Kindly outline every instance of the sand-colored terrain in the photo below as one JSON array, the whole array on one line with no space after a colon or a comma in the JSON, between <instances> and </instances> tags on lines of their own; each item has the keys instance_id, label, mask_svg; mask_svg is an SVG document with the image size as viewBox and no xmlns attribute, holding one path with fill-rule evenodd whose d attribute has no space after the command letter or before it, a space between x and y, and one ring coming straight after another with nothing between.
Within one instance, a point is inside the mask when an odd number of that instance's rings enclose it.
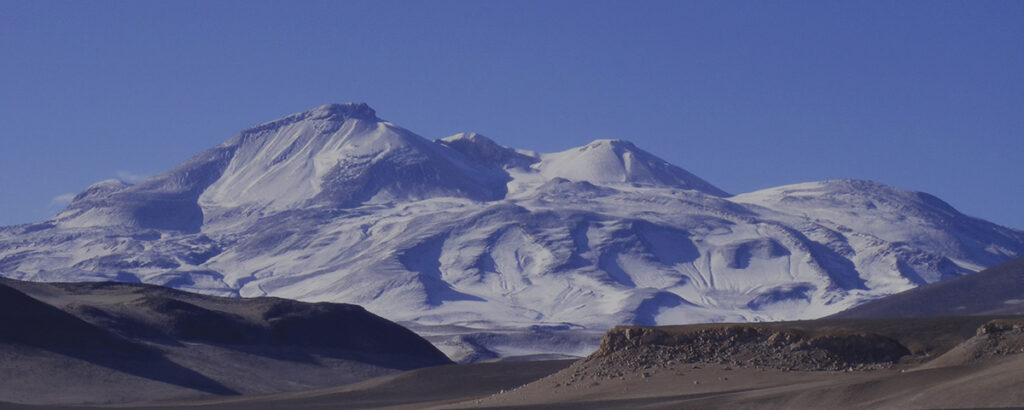
<instances>
[{"instance_id":1,"label":"sand-colored terrain","mask_svg":"<svg viewBox=\"0 0 1024 410\"><path fill-rule=\"evenodd\" d=\"M926 361L910 356L898 362L886 362L884 357L868 366L849 367L844 370L788 370L817 362L821 368L832 366L794 348L794 354L772 363L761 357L737 357L726 353L768 349L785 344L769 342L770 337L789 332L792 328L777 324L762 327L781 331L766 330L767 337L731 348L727 345L704 351L709 356L697 357L690 346L677 351L671 340L651 338L652 344L642 343L602 347L602 351L559 372L520 388L483 399L459 403L453 407L482 408L496 407L581 408L939 408L1024 407L1024 340L1021 320L997 320L981 326L972 337L946 352L932 351L938 358ZM659 337L700 334L715 330L722 334L735 336L750 325L714 325L659 329L629 328L618 330L621 336L631 329L638 337L651 336L651 331L663 333ZM861 353L890 348L885 344L856 346ZM829 326L814 329L817 333L838 334L847 332ZM913 319L901 320L908 329L914 329ZM907 341L920 336L908 332ZM616 336L604 340L614 344ZM790 347L807 343L799 340Z\"/></svg>"},{"instance_id":2,"label":"sand-colored terrain","mask_svg":"<svg viewBox=\"0 0 1024 410\"><path fill-rule=\"evenodd\" d=\"M573 360L549 360L528 362L499 362L440 366L414 370L340 387L258 396L228 397L189 401L170 401L155 403L133 403L131 408L174 409L185 408L208 409L290 409L294 408L311 409L416 408L446 407L462 401L483 399L497 393L516 388L561 370L572 364Z\"/></svg>"},{"instance_id":3,"label":"sand-colored terrain","mask_svg":"<svg viewBox=\"0 0 1024 410\"><path fill-rule=\"evenodd\" d=\"M815 371L789 371L721 366L678 365L667 369L626 374L619 378L582 380L567 384L577 369L571 368L515 390L484 399L459 403L452 408L615 408L801 408L811 409L832 408L941 408L1024 407L1024 354L1010 358L991 359L973 364L920 370L895 369L845 372Z\"/></svg>"}]
</instances>

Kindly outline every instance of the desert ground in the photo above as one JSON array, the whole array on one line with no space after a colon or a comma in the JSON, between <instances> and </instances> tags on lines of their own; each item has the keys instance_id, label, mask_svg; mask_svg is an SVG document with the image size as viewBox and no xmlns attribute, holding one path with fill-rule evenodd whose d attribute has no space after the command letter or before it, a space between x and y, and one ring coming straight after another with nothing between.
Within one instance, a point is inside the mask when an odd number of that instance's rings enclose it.
<instances>
[{"instance_id":1,"label":"desert ground","mask_svg":"<svg viewBox=\"0 0 1024 410\"><path fill-rule=\"evenodd\" d=\"M757 324L720 324L659 327L619 327L609 332L597 353L579 360L503 362L436 366L396 373L342 386L269 394L228 395L209 393L205 397L170 400L140 400L66 408L149 408L160 409L225 408L229 409L274 408L330 409L345 408L834 408L912 408L1019 407L1024 405L1024 353L1024 316L973 316L961 317L902 319L835 319ZM35 406L9 404L4 407L30 408Z\"/></svg>"},{"instance_id":2,"label":"desert ground","mask_svg":"<svg viewBox=\"0 0 1024 410\"><path fill-rule=\"evenodd\" d=\"M0 408L309 409L380 408L959 408L1024 407L1024 316L1004 300L1016 294L1019 262L978 274L992 298L977 297L975 279L961 279L962 286L931 285L876 301L832 317L808 321L701 324L657 327L619 326L606 333L598 349L586 358L454 364L422 337L353 305L304 303L275 298L237 299L202 296L149 285L107 283L47 284L0 279ZM926 307L946 316L898 318L884 316ZM953 316L940 300L965 315ZM1006 284L998 289L988 289L995 282Z\"/></svg>"}]
</instances>

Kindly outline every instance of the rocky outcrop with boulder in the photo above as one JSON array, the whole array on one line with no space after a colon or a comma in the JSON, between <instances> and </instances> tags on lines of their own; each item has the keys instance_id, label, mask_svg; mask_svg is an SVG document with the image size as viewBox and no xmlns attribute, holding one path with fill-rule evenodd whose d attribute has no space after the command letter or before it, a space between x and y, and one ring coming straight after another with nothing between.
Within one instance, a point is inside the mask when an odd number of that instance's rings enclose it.
<instances>
[{"instance_id":1,"label":"rocky outcrop with boulder","mask_svg":"<svg viewBox=\"0 0 1024 410\"><path fill-rule=\"evenodd\" d=\"M683 363L698 365L705 364L810 371L866 370L889 367L911 352L896 340L876 334L842 329L804 329L752 324L717 324L673 327L617 327L610 331L603 340L599 349L585 360L597 368L616 369L624 367L643 369L667 368Z\"/></svg>"}]
</instances>

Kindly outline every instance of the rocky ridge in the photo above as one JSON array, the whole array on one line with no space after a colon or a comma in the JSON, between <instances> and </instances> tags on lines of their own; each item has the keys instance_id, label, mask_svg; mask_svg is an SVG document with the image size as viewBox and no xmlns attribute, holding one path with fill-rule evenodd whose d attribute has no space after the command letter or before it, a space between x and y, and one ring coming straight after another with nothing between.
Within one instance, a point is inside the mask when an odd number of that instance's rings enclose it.
<instances>
[{"instance_id":1,"label":"rocky ridge","mask_svg":"<svg viewBox=\"0 0 1024 410\"><path fill-rule=\"evenodd\" d=\"M986 360L1024 353L1024 317L1015 319L999 319L991 321L979 327L975 335L926 365L926 367L935 367L968 364Z\"/></svg>"},{"instance_id":2,"label":"rocky ridge","mask_svg":"<svg viewBox=\"0 0 1024 410\"><path fill-rule=\"evenodd\" d=\"M842 329L812 330L774 326L728 324L689 326L683 329L640 327L617 327L608 333L595 353L579 363L581 373L603 378L619 377L632 372L648 373L690 366L724 366L730 368L754 368L796 371L814 371L869 370L889 367L911 352L896 340L876 334Z\"/></svg>"}]
</instances>

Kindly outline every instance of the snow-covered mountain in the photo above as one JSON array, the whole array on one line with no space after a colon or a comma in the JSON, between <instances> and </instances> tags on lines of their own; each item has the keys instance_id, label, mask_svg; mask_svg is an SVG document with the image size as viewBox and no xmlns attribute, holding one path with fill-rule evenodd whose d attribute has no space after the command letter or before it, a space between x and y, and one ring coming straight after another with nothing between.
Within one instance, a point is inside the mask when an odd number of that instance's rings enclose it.
<instances>
[{"instance_id":1,"label":"snow-covered mountain","mask_svg":"<svg viewBox=\"0 0 1024 410\"><path fill-rule=\"evenodd\" d=\"M1024 255L1024 233L963 215L936 197L870 182L843 180L799 184L732 196L696 176L625 141L601 140L559 153L543 154L504 147L478 134L464 133L432 142L380 118L366 104L327 105L254 127L170 170L134 185L105 180L86 189L61 213L49 221L0 229L0 276L39 281L139 281L206 293L247 297L269 295L303 300L355 303L389 319L406 323L427 334L499 333L521 328L542 333L555 329L603 329L622 323L657 325L703 321L803 319L831 314L865 301L927 283L970 273ZM518 348L508 337L474 337L476 348L490 349L490 356L541 352L588 353L589 345L557 342Z\"/></svg>"}]
</instances>

